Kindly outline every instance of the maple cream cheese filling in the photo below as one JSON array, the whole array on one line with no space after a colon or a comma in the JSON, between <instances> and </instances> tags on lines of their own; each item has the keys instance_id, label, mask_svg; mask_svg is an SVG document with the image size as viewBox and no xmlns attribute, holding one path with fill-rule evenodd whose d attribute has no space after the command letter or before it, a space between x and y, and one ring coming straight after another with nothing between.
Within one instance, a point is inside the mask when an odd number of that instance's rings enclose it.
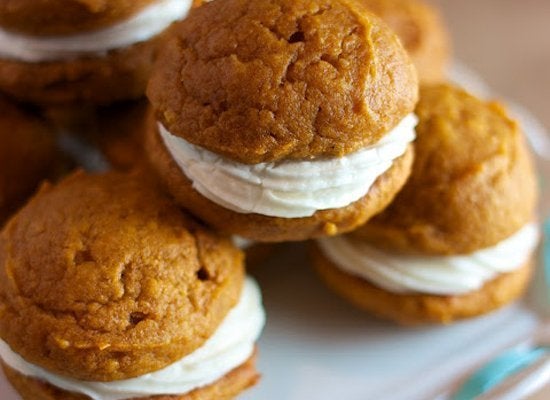
<instances>
[{"instance_id":1,"label":"maple cream cheese filling","mask_svg":"<svg viewBox=\"0 0 550 400\"><path fill-rule=\"evenodd\" d=\"M162 395L180 395L215 382L237 367L245 363L253 354L255 343L259 337L265 323L265 315L261 302L261 295L258 285L250 278L246 278L239 303L229 312L216 331L199 349L161 370L130 379L108 382L92 382L73 379L53 373L26 361L11 349L8 344L0 339L0 358L11 368L24 375L41 380L66 391L84 394L94 400L121 400Z\"/></svg>"},{"instance_id":2,"label":"maple cream cheese filling","mask_svg":"<svg viewBox=\"0 0 550 400\"><path fill-rule=\"evenodd\" d=\"M415 256L392 253L378 249L357 239L347 236L319 239L317 242L325 256L341 270L364 279L379 287L394 293L422 293L438 295L460 295L480 289L487 282L495 278L500 274L514 271L523 266L530 258L538 242L540 232L537 224L532 223L525 226L513 235L494 246L465 255L443 256Z\"/></svg>"},{"instance_id":3,"label":"maple cream cheese filling","mask_svg":"<svg viewBox=\"0 0 550 400\"><path fill-rule=\"evenodd\" d=\"M160 34L174 22L186 17L192 6L192 0L159 0L126 20L106 28L78 34L46 36L33 36L8 31L0 28L0 58L26 62L48 62L73 59L89 55L100 56L105 55L108 51L128 47L134 44L146 41Z\"/></svg>"},{"instance_id":4,"label":"maple cream cheese filling","mask_svg":"<svg viewBox=\"0 0 550 400\"><path fill-rule=\"evenodd\" d=\"M254 213L272 217L289 218L311 217L316 211L345 207L365 196L378 177L390 169L395 159L403 155L414 138L417 118L413 113L406 117L377 143L340 158L327 158L303 161L288 160L276 162L268 162L250 165L237 162L221 156L188 142L182 138L172 134L159 122L158 130L166 147L181 170L191 180L194 189L213 202L227 209L243 214Z\"/></svg>"}]
</instances>

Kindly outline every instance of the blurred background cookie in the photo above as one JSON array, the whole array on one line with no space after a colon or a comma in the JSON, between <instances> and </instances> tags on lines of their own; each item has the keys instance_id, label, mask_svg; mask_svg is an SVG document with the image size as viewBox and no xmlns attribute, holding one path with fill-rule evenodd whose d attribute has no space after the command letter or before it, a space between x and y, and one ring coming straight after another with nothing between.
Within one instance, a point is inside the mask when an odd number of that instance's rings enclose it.
<instances>
[{"instance_id":1,"label":"blurred background cookie","mask_svg":"<svg viewBox=\"0 0 550 400\"><path fill-rule=\"evenodd\" d=\"M164 33L171 23L186 16L192 6L192 0L144 0L133 2L125 0L107 1L85 1L71 0L55 1L26 0L17 2L0 1L0 91L22 101L48 106L72 103L107 104L122 100L142 97L159 46L163 39Z\"/></svg>"},{"instance_id":2,"label":"blurred background cookie","mask_svg":"<svg viewBox=\"0 0 550 400\"><path fill-rule=\"evenodd\" d=\"M418 72L420 83L426 83L442 82L446 79L451 56L451 42L442 17L437 9L423 0L358 0L364 5L383 20L396 32L405 48L409 54Z\"/></svg>"}]
</instances>

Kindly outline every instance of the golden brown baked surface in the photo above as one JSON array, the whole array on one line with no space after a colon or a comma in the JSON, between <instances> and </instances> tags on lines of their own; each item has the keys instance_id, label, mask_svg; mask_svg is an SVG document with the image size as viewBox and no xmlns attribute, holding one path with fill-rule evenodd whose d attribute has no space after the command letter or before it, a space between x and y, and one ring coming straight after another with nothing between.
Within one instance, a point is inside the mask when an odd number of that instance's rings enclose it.
<instances>
[{"instance_id":1,"label":"golden brown baked surface","mask_svg":"<svg viewBox=\"0 0 550 400\"><path fill-rule=\"evenodd\" d=\"M108 104L121 100L136 99L143 96L157 52L158 47L164 39L162 35L148 41L136 44L126 48L109 52L106 56L81 58L67 61L40 63L28 63L0 58L0 91L5 93L18 100L43 105L74 103Z\"/></svg>"},{"instance_id":2,"label":"golden brown baked surface","mask_svg":"<svg viewBox=\"0 0 550 400\"><path fill-rule=\"evenodd\" d=\"M252 356L249 360L212 384L195 390L189 393L182 395L168 395L148 397L144 397L131 400L229 400L234 398L238 394L247 388L253 386L259 379L259 375L256 370L255 365L255 356ZM24 400L91 400L88 396L73 393L64 391L46 383L22 375L2 363L3 369L9 381L17 390Z\"/></svg>"},{"instance_id":3,"label":"golden brown baked surface","mask_svg":"<svg viewBox=\"0 0 550 400\"><path fill-rule=\"evenodd\" d=\"M0 27L13 31L36 35L59 35L83 32L103 28L126 19L157 0L0 0Z\"/></svg>"},{"instance_id":4,"label":"golden brown baked surface","mask_svg":"<svg viewBox=\"0 0 550 400\"><path fill-rule=\"evenodd\" d=\"M355 233L378 246L401 251L440 254L468 253L494 245L513 234L533 219L537 196L537 187L531 158L519 126L510 119L502 106L494 102L484 102L457 88L445 84L422 88L420 101L416 111L420 121L417 127L416 155L410 179L389 207Z\"/></svg>"},{"instance_id":5,"label":"golden brown baked surface","mask_svg":"<svg viewBox=\"0 0 550 400\"><path fill-rule=\"evenodd\" d=\"M57 156L53 131L40 119L22 110L4 99L0 97L0 227L3 222L35 189L41 180L49 176Z\"/></svg>"},{"instance_id":6,"label":"golden brown baked surface","mask_svg":"<svg viewBox=\"0 0 550 400\"><path fill-rule=\"evenodd\" d=\"M446 69L450 56L450 39L441 16L436 9L422 0L360 0L365 6L388 24L397 34L417 69L419 80L424 83L440 82L445 79Z\"/></svg>"},{"instance_id":7,"label":"golden brown baked surface","mask_svg":"<svg viewBox=\"0 0 550 400\"><path fill-rule=\"evenodd\" d=\"M312 251L313 265L320 276L332 290L354 305L381 318L388 319L403 324L438 323L450 323L457 320L485 314L515 300L523 294L527 287L533 270L532 261L511 273L502 274L493 280L488 282L480 289L464 295L450 296L440 296L424 294L395 294L380 288L363 279L344 272L324 256L319 248L315 247Z\"/></svg>"},{"instance_id":8,"label":"golden brown baked surface","mask_svg":"<svg viewBox=\"0 0 550 400\"><path fill-rule=\"evenodd\" d=\"M147 91L159 119L171 133L226 157L245 163L344 155L376 142L408 114L412 112L417 99L417 83L416 72L395 34L354 0L227 0L208 3L192 12L186 20L173 26L174 35L160 54Z\"/></svg>"},{"instance_id":9,"label":"golden brown baked surface","mask_svg":"<svg viewBox=\"0 0 550 400\"><path fill-rule=\"evenodd\" d=\"M335 209L317 211L313 216L302 218L282 218L266 216L258 214L241 214L225 208L209 200L193 189L191 181L187 178L173 159L158 134L156 125L151 118L146 135L146 150L152 166L169 191L180 205L211 225L222 231L256 241L265 242L299 241L324 236L330 236L351 231L385 208L404 184L409 175L413 159L412 144L404 155L395 160L391 168L378 178L364 197L346 207Z\"/></svg>"},{"instance_id":10,"label":"golden brown baked surface","mask_svg":"<svg viewBox=\"0 0 550 400\"><path fill-rule=\"evenodd\" d=\"M0 337L28 361L60 374L87 380L108 380L125 379L163 368L198 348L216 329L227 313L237 302L244 279L243 256L228 240L207 230L181 211L171 200L164 196L147 176L113 173L92 176L78 171L55 186L46 185L4 228L0 236Z\"/></svg>"},{"instance_id":11,"label":"golden brown baked surface","mask_svg":"<svg viewBox=\"0 0 550 400\"><path fill-rule=\"evenodd\" d=\"M151 39L125 48L109 51L106 55L94 57L90 56L55 62L29 63L14 60L0 59L0 91L18 100L45 106L64 106L77 103L82 107L89 105L107 105L118 101L138 99L144 96L146 86L159 48L166 38L166 32ZM100 0L64 0L73 3L112 3ZM193 1L193 7L198 7L203 0ZM42 3L36 0L32 3ZM136 1L135 7L141 1Z\"/></svg>"}]
</instances>

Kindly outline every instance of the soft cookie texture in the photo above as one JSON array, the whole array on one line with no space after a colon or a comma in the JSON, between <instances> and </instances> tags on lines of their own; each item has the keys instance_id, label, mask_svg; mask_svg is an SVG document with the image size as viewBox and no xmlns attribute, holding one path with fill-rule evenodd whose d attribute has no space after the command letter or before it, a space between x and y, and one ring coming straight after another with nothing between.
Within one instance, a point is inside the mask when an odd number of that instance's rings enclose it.
<instances>
[{"instance_id":1,"label":"soft cookie texture","mask_svg":"<svg viewBox=\"0 0 550 400\"><path fill-rule=\"evenodd\" d=\"M228 0L208 3L199 8L182 23L176 24L172 37L162 51L147 91L159 121L173 134L230 159L249 164L287 159L306 159L342 156L375 143L413 111L417 98L417 79L415 70L395 34L377 18L366 12L358 2L349 0Z\"/></svg>"},{"instance_id":2,"label":"soft cookie texture","mask_svg":"<svg viewBox=\"0 0 550 400\"><path fill-rule=\"evenodd\" d=\"M174 160L172 149L167 148L159 133L159 122L171 134L228 159L245 165L342 157L375 144L413 112L417 99L418 86L415 69L395 34L375 16L369 13L358 2L341 0L228 0L210 2L195 10L186 20L174 25L171 36L158 59L148 90L153 112L146 135L146 151L154 168L168 189L180 204L220 230L257 241L268 242L295 241L347 232L359 226L386 207L407 179L413 156L412 146L393 163L360 198L339 208L322 209L297 218L277 214L237 212L213 203L195 190L194 185Z\"/></svg>"},{"instance_id":3,"label":"soft cookie texture","mask_svg":"<svg viewBox=\"0 0 550 400\"><path fill-rule=\"evenodd\" d=\"M247 388L252 386L258 381L259 376L255 368L255 358L253 355L248 361L228 373L217 381L207 386L196 389L189 393L181 395L166 395L142 397L138 400L230 400ZM65 391L43 382L23 375L3 364L3 368L7 378L10 382L17 390L24 400L89 400L88 396Z\"/></svg>"},{"instance_id":4,"label":"soft cookie texture","mask_svg":"<svg viewBox=\"0 0 550 400\"><path fill-rule=\"evenodd\" d=\"M158 51L166 36L165 32L154 37L123 48L112 49L106 52L56 61L30 62L4 58L0 58L0 91L20 101L36 104L44 107L59 106L75 103L93 105L106 105L119 101L142 98ZM25 35L35 36L40 40L43 36L58 35L72 35L107 28L130 18L159 0L117 0L113 1L101 0L0 0L0 28ZM195 0L192 5L197 8L203 1Z\"/></svg>"},{"instance_id":5,"label":"soft cookie texture","mask_svg":"<svg viewBox=\"0 0 550 400\"><path fill-rule=\"evenodd\" d=\"M493 278L481 282L482 286L464 294L430 294L408 289L407 279L429 280L430 255L447 256L464 255L461 265L454 270L447 270L444 266L434 264L434 274L455 274L457 279L467 279L469 273L476 274L478 267L499 270L498 262L506 262L497 256L482 256L471 253L491 248L511 237L533 222L537 197L536 183L531 158L518 125L508 117L502 106L494 102L484 102L456 87L443 84L422 87L420 101L416 109L419 120L416 130L415 157L411 177L389 207L351 234L348 239L374 247L391 254L393 262L398 263L399 256L420 255L427 265L422 264L422 273L399 278L406 290L399 294L382 288L362 277L347 272L339 266L352 261L331 258L318 246L313 249L313 263L320 276L331 289L358 307L378 316L403 323L446 323L487 313L515 300L525 291L532 273L533 254L518 254L518 265L510 266L511 272L496 274ZM372 269L383 275L383 255L374 261L379 269ZM421 267L411 263L411 268ZM440 257L434 257L435 264Z\"/></svg>"},{"instance_id":6,"label":"soft cookie texture","mask_svg":"<svg viewBox=\"0 0 550 400\"><path fill-rule=\"evenodd\" d=\"M473 317L491 312L515 300L523 294L528 284L533 271L532 260L528 262L515 271L501 275L486 283L481 289L462 295L450 295L446 296L417 293L405 294L393 293L380 288L363 279L344 272L324 255L319 248L314 248L313 253L313 263L317 272L329 288L357 307L378 317L395 321L402 324L409 325L425 323L442 323L447 324L461 319Z\"/></svg>"},{"instance_id":7,"label":"soft cookie texture","mask_svg":"<svg viewBox=\"0 0 550 400\"><path fill-rule=\"evenodd\" d=\"M388 208L354 233L377 246L400 251L428 254L462 254L493 246L508 237L533 220L537 196L537 188L532 161L519 126L508 117L503 107L495 102L484 102L458 88L444 84L423 88L416 112L420 121L417 127L416 155L411 176L403 189Z\"/></svg>"},{"instance_id":8,"label":"soft cookie texture","mask_svg":"<svg viewBox=\"0 0 550 400\"><path fill-rule=\"evenodd\" d=\"M382 19L396 32L418 71L419 80L424 83L432 83L444 81L446 74L446 68L450 58L450 39L441 17L436 9L422 0L359 0L363 5Z\"/></svg>"},{"instance_id":9,"label":"soft cookie texture","mask_svg":"<svg viewBox=\"0 0 550 400\"><path fill-rule=\"evenodd\" d=\"M104 28L121 20L128 18L148 5L152 4L156 0L0 0L0 26L7 30L39 36L72 34Z\"/></svg>"},{"instance_id":10,"label":"soft cookie texture","mask_svg":"<svg viewBox=\"0 0 550 400\"><path fill-rule=\"evenodd\" d=\"M409 175L413 161L413 150L411 145L404 155L397 159L389 170L378 178L364 197L343 208L317 211L313 216L301 218L281 218L255 214L247 214L234 212L219 205L204 197L192 187L192 183L181 171L162 142L152 124L146 135L146 145L151 163L168 189L179 203L193 213L221 231L242 236L249 239L261 242L299 241L317 237L330 236L350 231L360 226L369 218L382 210L391 202L395 195L405 183Z\"/></svg>"},{"instance_id":11,"label":"soft cookie texture","mask_svg":"<svg viewBox=\"0 0 550 400\"><path fill-rule=\"evenodd\" d=\"M50 176L57 157L54 134L51 128L46 125L42 120L0 97L0 225L36 188L40 181Z\"/></svg>"},{"instance_id":12,"label":"soft cookie texture","mask_svg":"<svg viewBox=\"0 0 550 400\"><path fill-rule=\"evenodd\" d=\"M59 374L83 380L106 381L131 378L163 368L197 349L210 337L239 298L244 279L243 256L227 239L216 235L190 218L159 191L155 184L145 177L115 173L93 176L78 171L55 186L45 185L39 192L5 227L0 235L0 336L17 353L30 362Z\"/></svg>"},{"instance_id":13,"label":"soft cookie texture","mask_svg":"<svg viewBox=\"0 0 550 400\"><path fill-rule=\"evenodd\" d=\"M0 90L16 99L42 105L64 104L68 103L81 102L93 104L108 104L116 101L140 98L143 94L159 47L162 42L162 35L147 41L126 48L110 51L106 56L78 58L73 60L39 63L28 63L12 60L0 59Z\"/></svg>"}]
</instances>

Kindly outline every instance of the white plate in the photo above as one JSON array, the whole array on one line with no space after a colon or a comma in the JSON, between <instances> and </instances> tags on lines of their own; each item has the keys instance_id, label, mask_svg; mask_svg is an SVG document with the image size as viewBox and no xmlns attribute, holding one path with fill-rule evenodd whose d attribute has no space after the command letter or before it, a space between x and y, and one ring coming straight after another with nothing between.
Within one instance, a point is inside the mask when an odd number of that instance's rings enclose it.
<instances>
[{"instance_id":1,"label":"white plate","mask_svg":"<svg viewBox=\"0 0 550 400\"><path fill-rule=\"evenodd\" d=\"M256 273L264 293L264 300L269 318L260 346L259 368L265 376L259 385L241 398L248 400L302 400L307 399L326 400L405 399L410 400L432 398L481 361L490 357L501 349L521 340L530 334L537 324L536 314L523 304L516 304L488 316L448 326L405 328L370 318L333 295L316 278L307 265L307 258L300 246L293 246Z\"/></svg>"}]
</instances>

